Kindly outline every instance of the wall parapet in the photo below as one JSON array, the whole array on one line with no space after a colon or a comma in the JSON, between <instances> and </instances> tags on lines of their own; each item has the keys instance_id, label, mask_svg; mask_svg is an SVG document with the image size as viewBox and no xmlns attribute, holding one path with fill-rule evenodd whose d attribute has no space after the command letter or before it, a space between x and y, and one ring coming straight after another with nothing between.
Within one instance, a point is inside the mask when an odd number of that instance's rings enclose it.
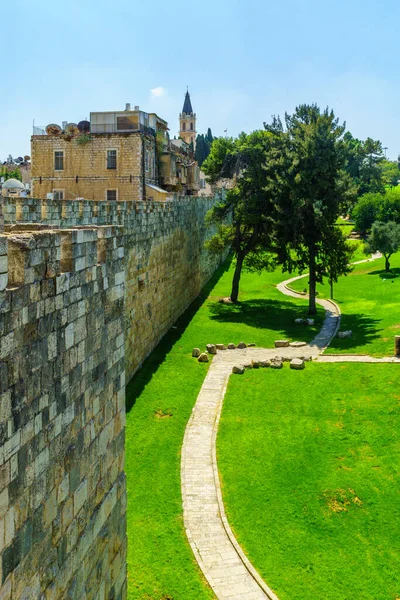
<instances>
[{"instance_id":1,"label":"wall parapet","mask_svg":"<svg viewBox=\"0 0 400 600\"><path fill-rule=\"evenodd\" d=\"M134 222L138 214L164 213L177 206L185 206L199 202L215 202L215 197L202 197L174 195L171 199L164 202L144 201L108 201L86 200L55 200L21 197L6 197L3 202L4 224L8 226L23 223L50 225L54 227L67 227L101 225L128 226ZM1 215L0 217L0 232L1 230Z\"/></svg>"}]
</instances>

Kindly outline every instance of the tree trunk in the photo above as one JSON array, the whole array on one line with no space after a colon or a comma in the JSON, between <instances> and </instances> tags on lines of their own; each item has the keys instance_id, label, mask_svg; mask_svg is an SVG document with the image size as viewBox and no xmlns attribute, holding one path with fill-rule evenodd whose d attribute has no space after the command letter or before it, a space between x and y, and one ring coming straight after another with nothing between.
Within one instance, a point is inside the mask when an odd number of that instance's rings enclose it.
<instances>
[{"instance_id":1,"label":"tree trunk","mask_svg":"<svg viewBox=\"0 0 400 600\"><path fill-rule=\"evenodd\" d=\"M330 297L333 301L333 280L331 277L330 282Z\"/></svg>"},{"instance_id":2,"label":"tree trunk","mask_svg":"<svg viewBox=\"0 0 400 600\"><path fill-rule=\"evenodd\" d=\"M384 255L385 257L385 270L386 272L390 272L390 266L389 259L391 255Z\"/></svg>"},{"instance_id":3,"label":"tree trunk","mask_svg":"<svg viewBox=\"0 0 400 600\"><path fill-rule=\"evenodd\" d=\"M232 289L231 293L230 298L233 303L237 302L239 291L239 284L241 273L243 262L246 255L242 252L237 255L236 265L232 283Z\"/></svg>"},{"instance_id":4,"label":"tree trunk","mask_svg":"<svg viewBox=\"0 0 400 600\"><path fill-rule=\"evenodd\" d=\"M316 267L315 262L315 253L314 248L310 249L309 274L309 308L308 315L314 315L317 313L316 304L316 276L315 271Z\"/></svg>"}]
</instances>

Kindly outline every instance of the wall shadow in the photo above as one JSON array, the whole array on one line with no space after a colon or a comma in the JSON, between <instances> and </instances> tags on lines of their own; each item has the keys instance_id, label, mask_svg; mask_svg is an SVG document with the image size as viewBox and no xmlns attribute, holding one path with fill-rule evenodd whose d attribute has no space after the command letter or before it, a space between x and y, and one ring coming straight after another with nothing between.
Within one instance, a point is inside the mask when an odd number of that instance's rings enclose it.
<instances>
[{"instance_id":1,"label":"wall shadow","mask_svg":"<svg viewBox=\"0 0 400 600\"><path fill-rule=\"evenodd\" d=\"M170 351L174 345L180 338L188 325L196 313L210 295L210 293L224 273L229 270L232 261L232 257L228 257L215 272L208 282L201 290L198 296L178 319L173 326L163 337L151 353L144 361L142 366L134 375L127 385L126 390L126 409L128 413L131 410L146 385L147 385L158 368L164 361L166 356Z\"/></svg>"}]
</instances>

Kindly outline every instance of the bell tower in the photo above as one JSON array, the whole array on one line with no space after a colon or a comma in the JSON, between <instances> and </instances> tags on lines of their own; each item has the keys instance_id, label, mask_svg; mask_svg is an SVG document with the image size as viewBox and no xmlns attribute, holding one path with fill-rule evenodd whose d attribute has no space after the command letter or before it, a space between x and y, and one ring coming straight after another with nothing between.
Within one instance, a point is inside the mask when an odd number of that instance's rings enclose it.
<instances>
[{"instance_id":1,"label":"bell tower","mask_svg":"<svg viewBox=\"0 0 400 600\"><path fill-rule=\"evenodd\" d=\"M184 103L182 111L179 116L179 121L180 125L179 136L188 144L193 143L193 148L195 148L196 138L196 115L193 111L189 93L187 90L185 97Z\"/></svg>"}]
</instances>

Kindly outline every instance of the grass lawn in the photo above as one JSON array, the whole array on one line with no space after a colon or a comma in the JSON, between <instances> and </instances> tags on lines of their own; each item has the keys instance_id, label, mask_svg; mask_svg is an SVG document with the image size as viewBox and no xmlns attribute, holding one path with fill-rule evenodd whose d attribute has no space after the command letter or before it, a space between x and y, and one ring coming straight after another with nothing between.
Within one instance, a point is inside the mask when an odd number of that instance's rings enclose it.
<instances>
[{"instance_id":1,"label":"grass lawn","mask_svg":"<svg viewBox=\"0 0 400 600\"><path fill-rule=\"evenodd\" d=\"M346 277L341 277L334 287L334 298L340 306L342 313L341 330L352 330L353 334L351 338L345 339L334 338L329 348L328 353L352 353L369 354L373 356L385 356L393 354L394 343L393 337L400 332L400 316L398 299L400 294L400 252L392 256L391 265L393 271L389 275L384 272L384 258L355 266L353 271ZM302 292L307 285L308 278L304 278L291 284L292 288ZM319 297L329 297L329 285L318 285Z\"/></svg>"},{"instance_id":2,"label":"grass lawn","mask_svg":"<svg viewBox=\"0 0 400 600\"><path fill-rule=\"evenodd\" d=\"M230 524L250 560L281 600L394 600L400 597L400 393L400 370L396 364L307 364L305 371L291 371L286 364L282 372L269 369L248 371L242 376L231 376L224 404L217 443L218 463L222 482L224 502Z\"/></svg>"},{"instance_id":3,"label":"grass lawn","mask_svg":"<svg viewBox=\"0 0 400 600\"><path fill-rule=\"evenodd\" d=\"M207 343L254 342L258 345L272 346L275 339L282 337L309 341L320 327L324 313L320 311L315 327L305 328L294 324L295 318L306 314L307 301L285 298L274 286L285 277L280 272L257 274L243 274L239 305L226 305L218 303L218 297L229 295L233 270L226 267L221 269L189 309L163 339L127 387L126 469L128 496L128 555L129 599L157 600L171 598L175 600L202 600L214 597L203 579L185 537L182 516L180 484L180 453L185 428L208 367L191 357L192 347L204 349Z\"/></svg>"}]
</instances>

